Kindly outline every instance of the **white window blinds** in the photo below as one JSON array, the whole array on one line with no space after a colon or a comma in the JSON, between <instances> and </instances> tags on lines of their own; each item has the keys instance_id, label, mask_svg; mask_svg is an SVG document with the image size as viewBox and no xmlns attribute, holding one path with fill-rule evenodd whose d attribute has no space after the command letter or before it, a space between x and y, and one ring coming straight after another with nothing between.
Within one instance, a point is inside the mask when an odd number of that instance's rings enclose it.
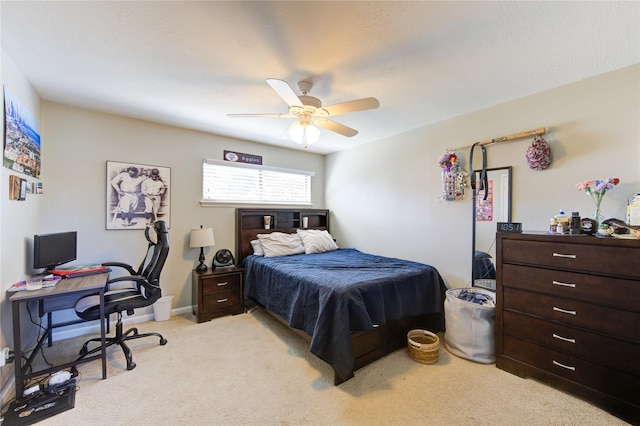
<instances>
[{"instance_id":1,"label":"white window blinds","mask_svg":"<svg viewBox=\"0 0 640 426\"><path fill-rule=\"evenodd\" d=\"M221 203L291 204L311 204L311 177L315 175L315 172L278 168L249 164L207 159L203 161L203 173L202 202Z\"/></svg>"}]
</instances>

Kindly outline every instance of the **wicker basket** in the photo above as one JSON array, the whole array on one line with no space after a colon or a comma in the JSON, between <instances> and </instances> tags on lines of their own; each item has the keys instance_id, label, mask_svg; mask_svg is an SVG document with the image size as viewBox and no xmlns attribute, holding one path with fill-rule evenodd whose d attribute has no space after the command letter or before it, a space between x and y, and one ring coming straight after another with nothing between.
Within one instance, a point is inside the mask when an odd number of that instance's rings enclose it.
<instances>
[{"instance_id":1,"label":"wicker basket","mask_svg":"<svg viewBox=\"0 0 640 426\"><path fill-rule=\"evenodd\" d=\"M438 362L439 348L439 339L437 335L431 332L424 330L417 329L409 331L407 335L408 343L408 353L411 358L416 361L425 364L432 364Z\"/></svg>"}]
</instances>

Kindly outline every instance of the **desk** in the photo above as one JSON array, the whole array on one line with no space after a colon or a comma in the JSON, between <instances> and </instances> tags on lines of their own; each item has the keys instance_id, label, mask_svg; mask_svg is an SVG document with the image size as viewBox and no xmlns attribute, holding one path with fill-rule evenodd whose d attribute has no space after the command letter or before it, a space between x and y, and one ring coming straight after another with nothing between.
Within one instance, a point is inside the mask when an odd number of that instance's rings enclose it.
<instances>
[{"instance_id":1,"label":"desk","mask_svg":"<svg viewBox=\"0 0 640 426\"><path fill-rule=\"evenodd\" d=\"M84 363L101 357L102 363L102 377L106 379L105 323L104 306L104 297L105 285L108 278L108 273L103 273L81 277L61 279L54 287L31 291L22 291L14 293L10 298L12 306L15 368L15 381L16 397L22 396L24 390L25 380ZM50 320L47 324L47 330L38 341L36 346L27 360L23 363L23 356L21 340L20 306L29 302L37 301L39 305L39 315L41 316L52 311L73 308L77 300L86 295L98 293L100 298L100 309L101 349L100 354L72 361L67 363L42 370L27 373L39 349L50 335L52 325Z\"/></svg>"}]
</instances>

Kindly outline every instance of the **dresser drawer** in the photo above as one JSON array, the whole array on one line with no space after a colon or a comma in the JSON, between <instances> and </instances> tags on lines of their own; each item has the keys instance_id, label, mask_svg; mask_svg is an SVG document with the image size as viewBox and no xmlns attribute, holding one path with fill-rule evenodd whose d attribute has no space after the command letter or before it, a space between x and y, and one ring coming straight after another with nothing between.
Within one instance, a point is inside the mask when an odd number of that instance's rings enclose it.
<instances>
[{"instance_id":1,"label":"dresser drawer","mask_svg":"<svg viewBox=\"0 0 640 426\"><path fill-rule=\"evenodd\" d=\"M231 275L225 275L208 277L202 279L202 294L205 296L223 292L238 292L240 287L240 276L236 273Z\"/></svg>"},{"instance_id":2,"label":"dresser drawer","mask_svg":"<svg viewBox=\"0 0 640 426\"><path fill-rule=\"evenodd\" d=\"M598 276L518 265L504 264L502 268L502 286L544 293L552 295L580 300L587 302L640 312L640 304L638 300L640 296L640 284L636 281L614 278L605 278Z\"/></svg>"},{"instance_id":3,"label":"dresser drawer","mask_svg":"<svg viewBox=\"0 0 640 426\"><path fill-rule=\"evenodd\" d=\"M640 313L608 308L579 301L536 293L505 287L502 296L502 309L535 315L546 319L607 334L613 337L640 342Z\"/></svg>"},{"instance_id":4,"label":"dresser drawer","mask_svg":"<svg viewBox=\"0 0 640 426\"><path fill-rule=\"evenodd\" d=\"M222 292L211 295L205 296L203 298L203 311L208 313L215 312L228 308L241 306L240 293L237 291L229 291L225 292Z\"/></svg>"},{"instance_id":5,"label":"dresser drawer","mask_svg":"<svg viewBox=\"0 0 640 426\"><path fill-rule=\"evenodd\" d=\"M557 351L577 356L620 371L625 371L633 375L640 376L640 342L634 343L608 337L522 314L506 311L503 314L504 321L503 332L508 335L535 343Z\"/></svg>"},{"instance_id":6,"label":"dresser drawer","mask_svg":"<svg viewBox=\"0 0 640 426\"><path fill-rule=\"evenodd\" d=\"M622 276L632 278L640 278L640 270L635 263L629 260L640 258L640 248L621 247L580 244L517 240L505 239L502 243L502 262L518 263L536 266L557 268L566 270L587 272L606 275ZM578 241L589 237L575 237Z\"/></svg>"},{"instance_id":7,"label":"dresser drawer","mask_svg":"<svg viewBox=\"0 0 640 426\"><path fill-rule=\"evenodd\" d=\"M504 355L571 381L589 387L630 402L640 407L640 377L624 373L562 353L509 336L505 336L503 343Z\"/></svg>"}]
</instances>

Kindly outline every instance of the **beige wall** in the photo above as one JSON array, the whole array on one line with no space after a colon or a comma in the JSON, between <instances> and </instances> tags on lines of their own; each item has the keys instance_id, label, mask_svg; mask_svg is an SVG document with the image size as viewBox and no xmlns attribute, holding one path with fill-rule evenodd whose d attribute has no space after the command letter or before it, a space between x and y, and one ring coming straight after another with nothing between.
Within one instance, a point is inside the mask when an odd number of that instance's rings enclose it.
<instances>
[{"instance_id":1,"label":"beige wall","mask_svg":"<svg viewBox=\"0 0 640 426\"><path fill-rule=\"evenodd\" d=\"M552 147L553 164L545 171L532 171L526 164L525 153L531 139L493 145L488 148L488 167L513 166L513 221L522 222L526 230L547 230L550 218L560 209L579 212L584 216L592 216L594 207L590 198L575 188L576 183L590 179L620 177L621 183L606 195L602 207L604 216L624 218L627 198L640 191L640 66L633 66L421 128L377 142L330 155L327 159L326 205L332 210L332 231L342 246L353 246L364 251L416 260L436 266L449 286L456 287L469 285L471 272L471 195L468 190L463 202L438 202L441 191L441 173L437 162L447 149L541 127L550 129L545 138ZM468 168L468 149L460 152Z\"/></svg>"},{"instance_id":2,"label":"beige wall","mask_svg":"<svg viewBox=\"0 0 640 426\"><path fill-rule=\"evenodd\" d=\"M11 310L5 292L14 282L24 279L27 273L26 259L29 242L35 233L39 231L42 208L42 197L28 195L25 201L19 201L9 200L9 175L15 175L33 182L33 179L5 168L1 166L0 179L0 347L8 347L13 348ZM1 57L0 75L3 88L7 87L21 102L42 124L41 99L11 59L2 50ZM6 384L13 375L13 364L8 364L0 369L0 391L3 396L7 393ZM2 111L2 129L4 129L4 105Z\"/></svg>"},{"instance_id":3,"label":"beige wall","mask_svg":"<svg viewBox=\"0 0 640 426\"><path fill-rule=\"evenodd\" d=\"M188 237L189 231L202 225L214 228L216 246L204 250L208 264L214 252L223 247L235 252L235 205L204 207L200 205L202 164L202 158L222 159L223 150L228 149L262 156L265 165L315 171L316 175L312 182L312 207L324 208L324 156L243 141L85 110L46 101L44 107L46 142L42 143L46 171L43 224L43 229L50 232L73 229L79 232L78 263L84 263L117 260L139 263L146 247L142 230L105 230L105 197L106 191L105 164L107 160L162 166L171 168L171 219L170 228L171 250L162 277L163 295L174 295L173 309L191 305L191 271L196 264L200 250L189 248Z\"/></svg>"}]
</instances>

